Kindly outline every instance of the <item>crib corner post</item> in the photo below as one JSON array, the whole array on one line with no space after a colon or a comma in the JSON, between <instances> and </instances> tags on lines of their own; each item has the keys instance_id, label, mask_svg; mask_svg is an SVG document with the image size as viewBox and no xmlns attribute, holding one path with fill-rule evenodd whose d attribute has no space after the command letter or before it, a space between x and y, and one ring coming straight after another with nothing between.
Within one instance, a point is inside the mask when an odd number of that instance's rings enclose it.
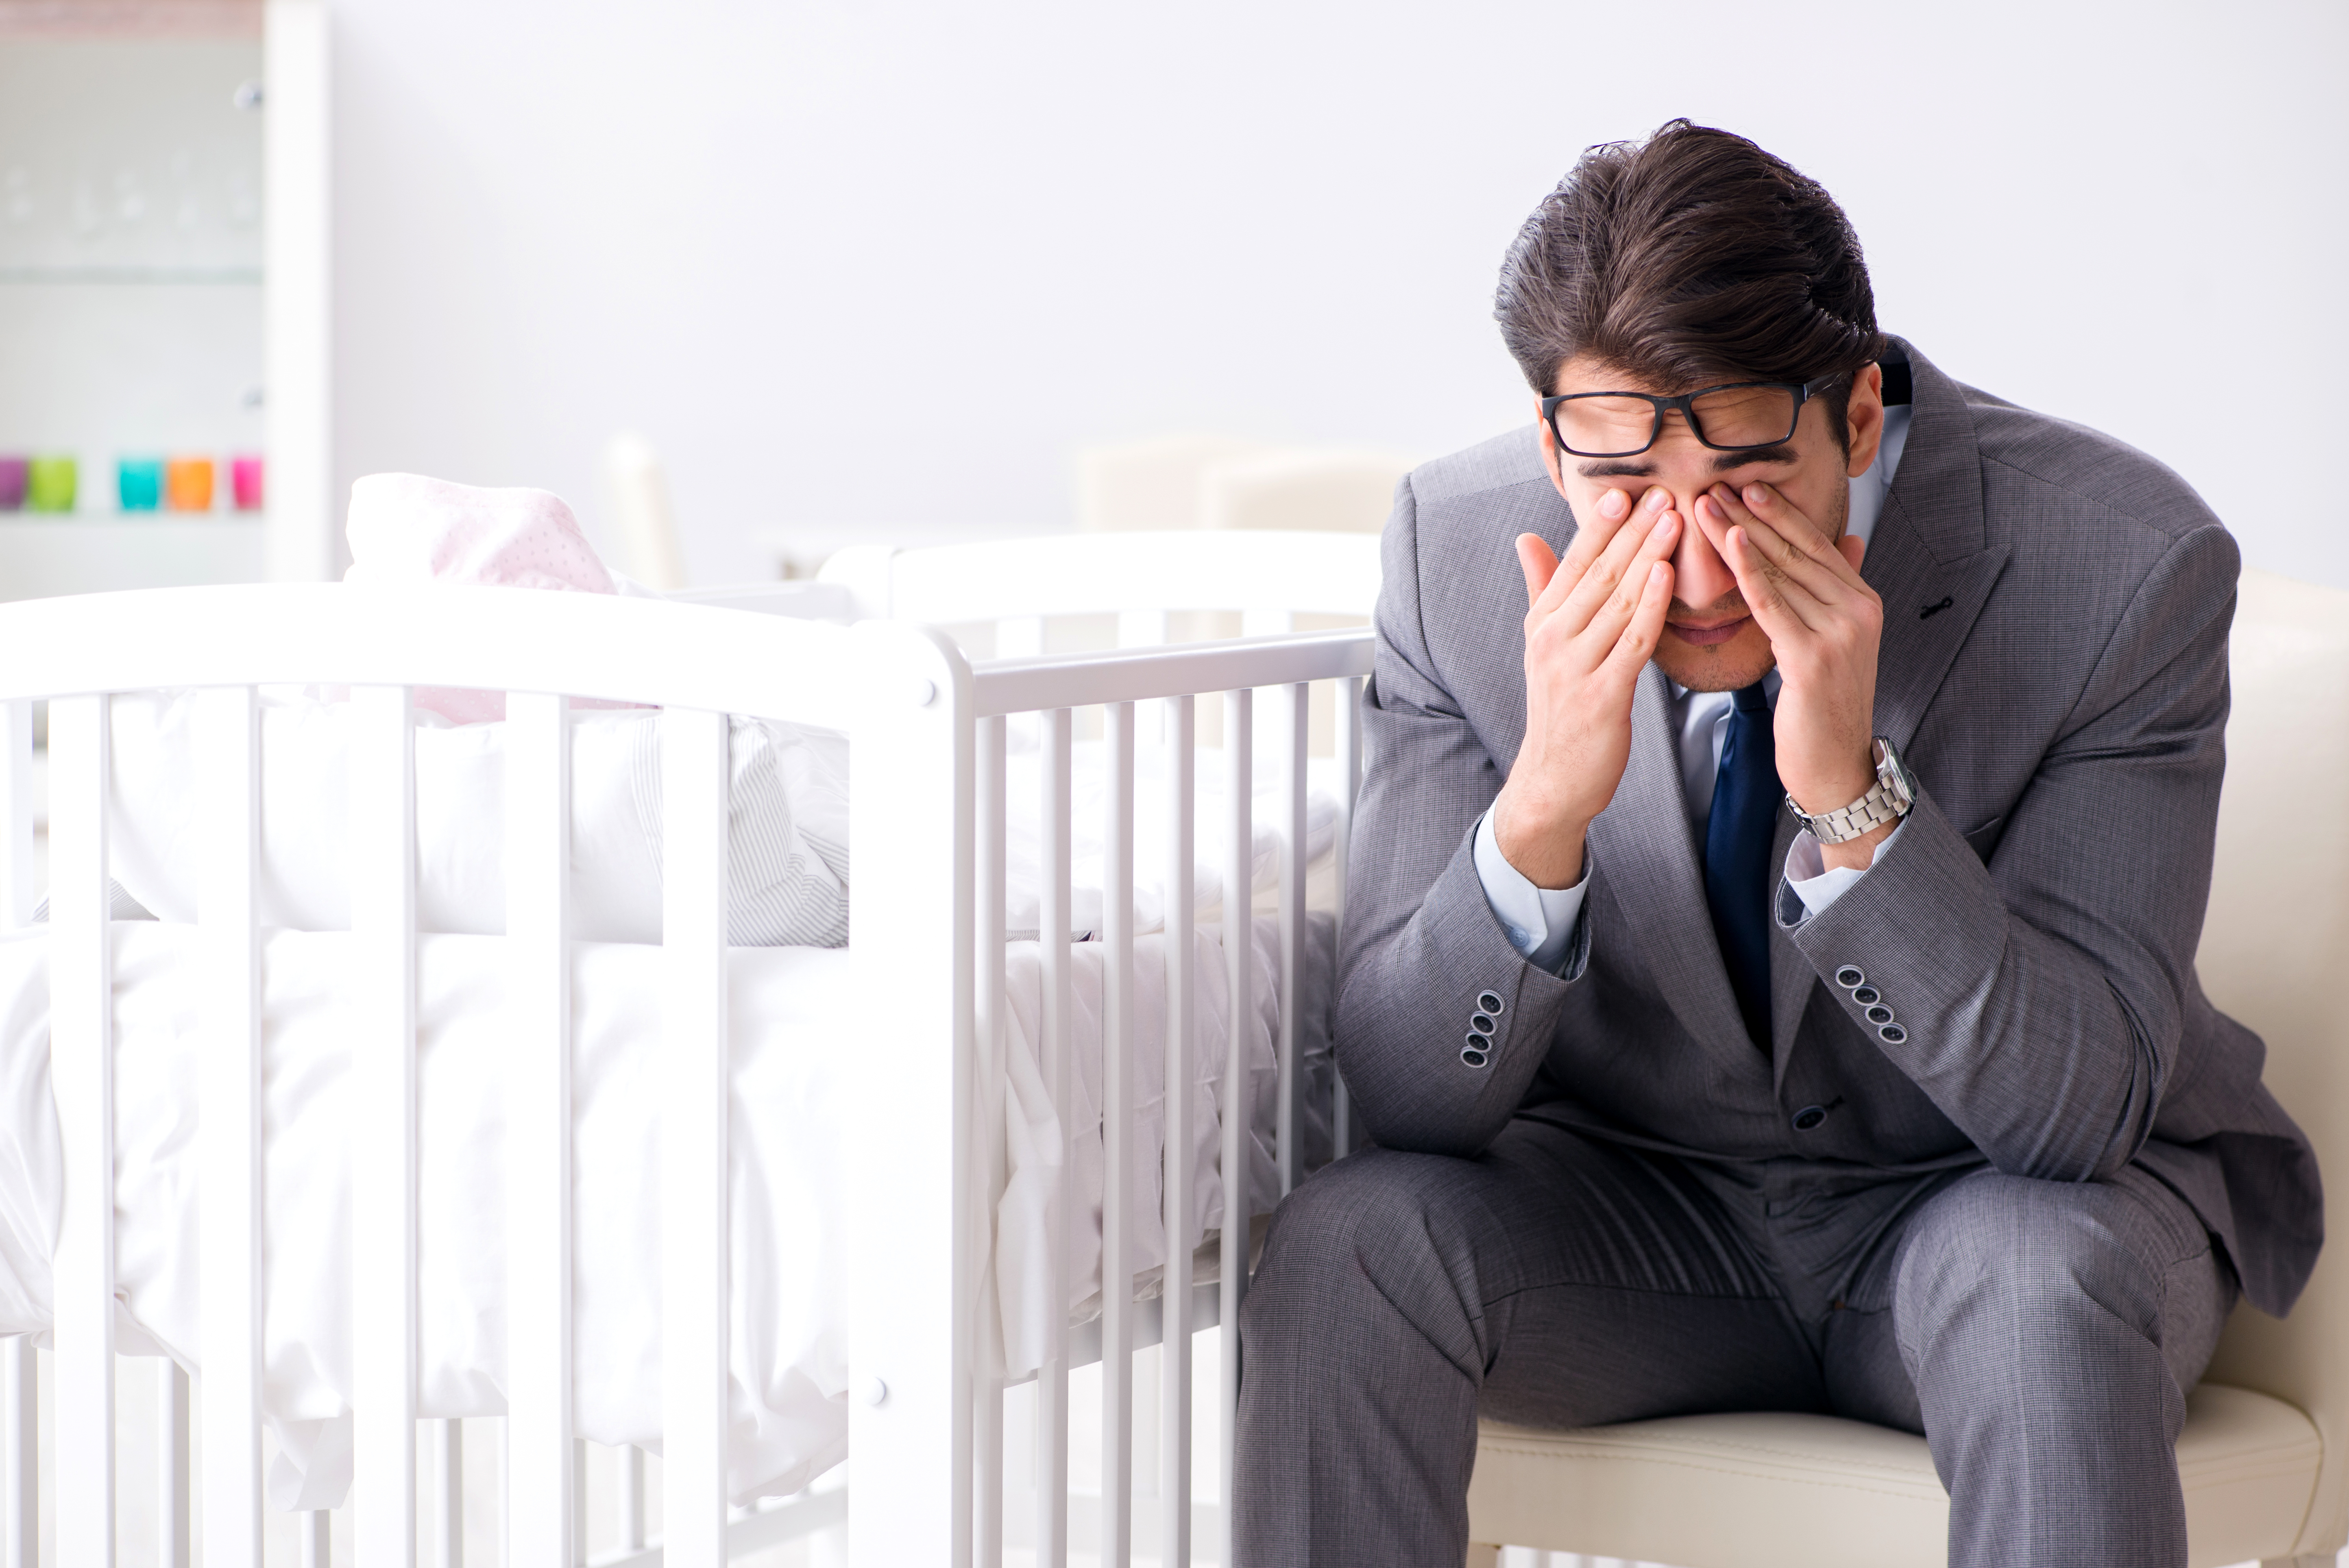
<instances>
[{"instance_id":1,"label":"crib corner post","mask_svg":"<svg viewBox=\"0 0 2349 1568\"><path fill-rule=\"evenodd\" d=\"M930 1563L962 1568L970 1563L976 1307L980 1244L960 1206L973 1099L975 730L972 675L960 652L942 633L901 623L867 622L855 628L862 689L851 751L851 923L855 1019L842 1043L858 1060L857 1108L850 1124L850 1440L855 1477L850 1497L851 1560L862 1563Z\"/></svg>"}]
</instances>

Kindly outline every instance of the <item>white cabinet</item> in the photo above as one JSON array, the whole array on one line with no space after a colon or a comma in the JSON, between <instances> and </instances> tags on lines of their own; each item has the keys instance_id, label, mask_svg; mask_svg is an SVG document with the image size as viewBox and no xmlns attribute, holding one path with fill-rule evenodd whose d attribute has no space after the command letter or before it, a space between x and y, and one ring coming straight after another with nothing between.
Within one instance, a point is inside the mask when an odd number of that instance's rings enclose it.
<instances>
[{"instance_id":1,"label":"white cabinet","mask_svg":"<svg viewBox=\"0 0 2349 1568\"><path fill-rule=\"evenodd\" d=\"M327 576L334 562L326 510L326 95L324 14L316 0L274 0L267 5L89 7L109 30L75 30L72 7L32 8L32 22L0 17L0 509L20 483L9 459L41 459L24 500L55 509L68 461L75 491L70 510L0 510L0 599L192 583ZM239 508L233 464L264 458L264 504ZM174 488L151 466L183 459Z\"/></svg>"}]
</instances>

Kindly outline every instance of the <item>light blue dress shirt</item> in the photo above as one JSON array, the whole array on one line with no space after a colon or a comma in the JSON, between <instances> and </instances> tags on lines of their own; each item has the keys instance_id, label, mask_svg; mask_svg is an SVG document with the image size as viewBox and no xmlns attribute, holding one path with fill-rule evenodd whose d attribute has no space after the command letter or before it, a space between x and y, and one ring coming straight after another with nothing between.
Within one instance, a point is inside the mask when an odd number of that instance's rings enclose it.
<instances>
[{"instance_id":1,"label":"light blue dress shirt","mask_svg":"<svg viewBox=\"0 0 2349 1568\"><path fill-rule=\"evenodd\" d=\"M1473 854L1487 903L1516 951L1530 962L1555 974L1569 951L1587 888L1588 872L1573 887L1558 890L1538 889L1502 856L1489 808L1476 828ZM1671 687L1685 803L1694 838L1702 842L1733 699L1731 692L1690 692L1674 683ZM1909 434L1911 409L1904 406L1888 408L1878 455L1870 468L1850 481L1847 534L1866 542L1871 538ZM1822 912L1866 874L1861 869L1826 869L1819 847L1810 832L1798 833L1785 860L1785 876L1810 916ZM1774 708L1781 679L1775 669L1764 678ZM1878 849L1888 848L1903 829L1898 826Z\"/></svg>"}]
</instances>

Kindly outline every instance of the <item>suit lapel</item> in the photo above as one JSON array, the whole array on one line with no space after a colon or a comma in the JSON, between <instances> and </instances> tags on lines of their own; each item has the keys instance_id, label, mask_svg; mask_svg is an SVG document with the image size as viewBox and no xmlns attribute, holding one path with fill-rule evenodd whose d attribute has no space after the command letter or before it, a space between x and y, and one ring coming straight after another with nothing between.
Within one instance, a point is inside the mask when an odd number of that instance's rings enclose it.
<instances>
[{"instance_id":1,"label":"suit lapel","mask_svg":"<svg viewBox=\"0 0 2349 1568\"><path fill-rule=\"evenodd\" d=\"M1908 444L1862 567L1862 575L1883 599L1885 613L1875 701L1875 730L1907 747L2005 564L2009 546L1992 530L1983 503L1979 454L1961 390L1912 348L1913 412Z\"/></svg>"},{"instance_id":2,"label":"suit lapel","mask_svg":"<svg viewBox=\"0 0 2349 1568\"><path fill-rule=\"evenodd\" d=\"M1616 890L1615 903L1626 924L1627 949L1649 969L1683 1026L1700 1041L1735 1044L1746 1057L1754 1057L1713 931L1699 861L1688 823L1666 677L1651 664L1641 675L1633 703L1631 748L1623 779L1609 805L1590 825L1589 840L1595 864Z\"/></svg>"}]
</instances>

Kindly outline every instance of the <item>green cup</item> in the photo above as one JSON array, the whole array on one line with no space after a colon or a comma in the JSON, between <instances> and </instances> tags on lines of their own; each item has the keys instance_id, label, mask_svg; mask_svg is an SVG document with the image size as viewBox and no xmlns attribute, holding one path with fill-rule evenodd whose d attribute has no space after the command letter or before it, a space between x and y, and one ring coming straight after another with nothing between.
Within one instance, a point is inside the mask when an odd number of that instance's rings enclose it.
<instances>
[{"instance_id":1,"label":"green cup","mask_svg":"<svg viewBox=\"0 0 2349 1568\"><path fill-rule=\"evenodd\" d=\"M39 512L70 512L75 510L78 486L78 469L76 459L70 457L33 457L28 465L26 490L26 509Z\"/></svg>"},{"instance_id":2,"label":"green cup","mask_svg":"<svg viewBox=\"0 0 2349 1568\"><path fill-rule=\"evenodd\" d=\"M119 509L124 511L152 511L160 507L163 486L164 464L160 458L122 458L118 464L118 484Z\"/></svg>"}]
</instances>

